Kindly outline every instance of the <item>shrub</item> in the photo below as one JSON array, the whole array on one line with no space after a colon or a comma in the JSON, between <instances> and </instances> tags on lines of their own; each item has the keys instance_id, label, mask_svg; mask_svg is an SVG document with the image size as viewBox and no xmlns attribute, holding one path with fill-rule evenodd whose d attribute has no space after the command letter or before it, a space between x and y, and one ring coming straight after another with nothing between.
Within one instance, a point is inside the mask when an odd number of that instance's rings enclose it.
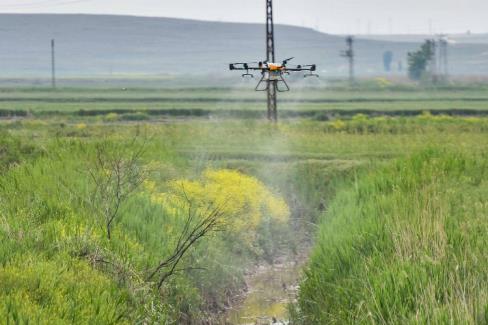
<instances>
[{"instance_id":1,"label":"shrub","mask_svg":"<svg viewBox=\"0 0 488 325\"><path fill-rule=\"evenodd\" d=\"M103 117L104 121L109 122L115 122L119 120L120 120L120 116L116 113L109 113Z\"/></svg>"},{"instance_id":2,"label":"shrub","mask_svg":"<svg viewBox=\"0 0 488 325\"><path fill-rule=\"evenodd\" d=\"M14 165L22 163L25 159L32 159L37 157L43 152L38 148L34 146L26 144L18 138L12 136L6 131L0 131L0 172L5 171Z\"/></svg>"},{"instance_id":3,"label":"shrub","mask_svg":"<svg viewBox=\"0 0 488 325\"><path fill-rule=\"evenodd\" d=\"M240 239L249 248L257 249L254 245L257 237L258 228L268 220L275 223L287 224L290 212L284 200L267 189L264 184L254 178L232 170L209 170L205 171L200 179L194 180L177 180L170 183L168 192L152 194L153 201L160 203L173 215L177 215L182 211L187 211L190 205L203 211L212 207L220 209L222 213L222 222L225 226L226 231L230 232L236 239Z\"/></svg>"},{"instance_id":4,"label":"shrub","mask_svg":"<svg viewBox=\"0 0 488 325\"><path fill-rule=\"evenodd\" d=\"M145 113L141 112L137 112L135 113L130 113L122 114L121 119L121 120L128 121L141 121L148 120L151 118Z\"/></svg>"}]
</instances>

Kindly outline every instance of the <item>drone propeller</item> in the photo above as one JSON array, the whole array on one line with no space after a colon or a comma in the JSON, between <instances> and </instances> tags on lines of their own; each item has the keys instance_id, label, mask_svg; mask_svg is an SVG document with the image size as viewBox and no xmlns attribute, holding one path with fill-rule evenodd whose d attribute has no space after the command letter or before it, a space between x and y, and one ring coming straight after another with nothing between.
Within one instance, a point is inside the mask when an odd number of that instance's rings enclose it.
<instances>
[{"instance_id":1,"label":"drone propeller","mask_svg":"<svg viewBox=\"0 0 488 325\"><path fill-rule=\"evenodd\" d=\"M282 61L282 64L285 65L290 61L294 59L294 57L293 57L286 59Z\"/></svg>"}]
</instances>

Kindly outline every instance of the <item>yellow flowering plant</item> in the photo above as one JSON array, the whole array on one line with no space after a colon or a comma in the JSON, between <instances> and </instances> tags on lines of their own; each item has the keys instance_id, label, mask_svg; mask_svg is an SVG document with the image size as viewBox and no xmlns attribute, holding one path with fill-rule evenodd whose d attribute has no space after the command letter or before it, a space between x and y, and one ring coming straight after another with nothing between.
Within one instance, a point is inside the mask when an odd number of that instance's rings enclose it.
<instances>
[{"instance_id":1,"label":"yellow flowering plant","mask_svg":"<svg viewBox=\"0 0 488 325\"><path fill-rule=\"evenodd\" d=\"M261 182L255 178L234 170L217 170L207 169L198 180L179 180L171 181L168 185L169 190L164 193L155 192L153 184L147 183L145 188L153 191L151 197L152 201L162 205L169 214L176 216L180 215L189 209L194 209L202 215L211 208L220 210L220 224L224 225L226 231L233 233L250 245L255 241L257 228L264 220L282 224L286 223L290 215L289 209L283 198L273 193Z\"/></svg>"}]
</instances>

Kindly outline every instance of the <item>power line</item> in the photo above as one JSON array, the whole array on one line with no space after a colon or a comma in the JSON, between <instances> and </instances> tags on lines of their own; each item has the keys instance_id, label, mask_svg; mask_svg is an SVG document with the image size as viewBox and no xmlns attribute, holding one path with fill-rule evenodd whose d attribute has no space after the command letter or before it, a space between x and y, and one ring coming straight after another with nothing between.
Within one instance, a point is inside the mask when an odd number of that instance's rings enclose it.
<instances>
[{"instance_id":1,"label":"power line","mask_svg":"<svg viewBox=\"0 0 488 325\"><path fill-rule=\"evenodd\" d=\"M41 0L41 1L25 3L7 4L2 4L1 3L0 8L13 9L26 9L39 8L39 6L45 7L46 6L52 7L55 6L60 6L69 5L87 2L91 2L94 0Z\"/></svg>"}]
</instances>

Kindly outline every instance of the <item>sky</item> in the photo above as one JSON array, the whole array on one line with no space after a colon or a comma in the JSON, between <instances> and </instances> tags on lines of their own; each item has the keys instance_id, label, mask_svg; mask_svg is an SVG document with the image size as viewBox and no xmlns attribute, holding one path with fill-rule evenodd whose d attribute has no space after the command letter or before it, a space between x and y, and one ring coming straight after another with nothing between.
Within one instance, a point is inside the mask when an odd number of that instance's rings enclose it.
<instances>
[{"instance_id":1,"label":"sky","mask_svg":"<svg viewBox=\"0 0 488 325\"><path fill-rule=\"evenodd\" d=\"M488 5L488 0L274 0L274 13L276 23L288 24L309 27L332 34L390 34L463 33L468 32L479 33L488 32L488 20L486 16ZM0 0L0 13L74 13L113 14L170 17L233 22L263 22L265 18L265 0Z\"/></svg>"}]
</instances>

